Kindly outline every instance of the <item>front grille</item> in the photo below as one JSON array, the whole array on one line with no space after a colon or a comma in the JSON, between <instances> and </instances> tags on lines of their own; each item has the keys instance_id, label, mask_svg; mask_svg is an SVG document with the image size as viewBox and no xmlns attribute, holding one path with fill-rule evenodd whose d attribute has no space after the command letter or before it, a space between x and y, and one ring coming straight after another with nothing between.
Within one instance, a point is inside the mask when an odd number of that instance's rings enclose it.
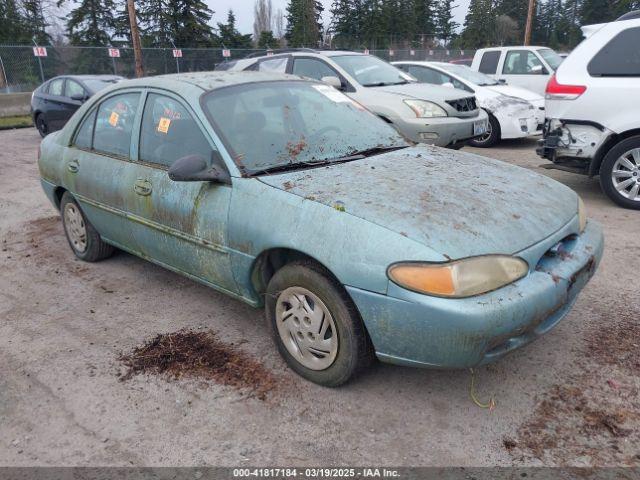
<instances>
[{"instance_id":1,"label":"front grille","mask_svg":"<svg viewBox=\"0 0 640 480\"><path fill-rule=\"evenodd\" d=\"M446 102L459 112L470 112L476 110L477 106L475 97L469 97L453 100L448 101Z\"/></svg>"}]
</instances>

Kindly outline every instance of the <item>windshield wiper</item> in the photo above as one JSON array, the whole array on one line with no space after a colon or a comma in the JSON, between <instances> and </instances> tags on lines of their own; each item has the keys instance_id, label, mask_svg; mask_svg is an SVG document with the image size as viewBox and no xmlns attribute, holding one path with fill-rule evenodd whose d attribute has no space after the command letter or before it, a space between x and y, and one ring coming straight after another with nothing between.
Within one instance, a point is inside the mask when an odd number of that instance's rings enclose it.
<instances>
[{"instance_id":1,"label":"windshield wiper","mask_svg":"<svg viewBox=\"0 0 640 480\"><path fill-rule=\"evenodd\" d=\"M410 82L406 80L401 80L403 81L395 82L379 82L363 84L364 87L378 87L387 86L398 85L402 85L410 83Z\"/></svg>"},{"instance_id":2,"label":"windshield wiper","mask_svg":"<svg viewBox=\"0 0 640 480\"><path fill-rule=\"evenodd\" d=\"M336 161L341 161L341 160L359 156L362 158L364 158L392 151L403 149L409 147L409 145L396 145L392 146L378 146L371 148L353 152L347 157L343 157L339 159L336 159Z\"/></svg>"}]
</instances>

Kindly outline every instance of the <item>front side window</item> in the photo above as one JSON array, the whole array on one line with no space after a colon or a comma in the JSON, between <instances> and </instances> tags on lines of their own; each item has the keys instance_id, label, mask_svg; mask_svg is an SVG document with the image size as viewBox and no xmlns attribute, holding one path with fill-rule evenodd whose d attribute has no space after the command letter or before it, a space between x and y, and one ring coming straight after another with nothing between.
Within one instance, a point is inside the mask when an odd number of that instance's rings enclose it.
<instances>
[{"instance_id":1,"label":"front side window","mask_svg":"<svg viewBox=\"0 0 640 480\"><path fill-rule=\"evenodd\" d=\"M180 158L191 155L198 155L210 160L212 149L201 130L199 126L185 107L175 99L162 95L151 93L147 98L142 120L140 143L140 160L151 163L162 165L167 167Z\"/></svg>"},{"instance_id":2,"label":"front side window","mask_svg":"<svg viewBox=\"0 0 640 480\"><path fill-rule=\"evenodd\" d=\"M205 112L220 135L240 170L246 174L257 174L266 170L280 169L334 161L367 149L401 148L407 146L406 141L389 125L342 93L327 85L301 81L261 82L225 88L207 93L202 102Z\"/></svg>"},{"instance_id":3,"label":"front side window","mask_svg":"<svg viewBox=\"0 0 640 480\"><path fill-rule=\"evenodd\" d=\"M101 103L98 110L96 119L93 143L93 149L98 152L123 157L129 157L131 137L140 96L140 93L127 93L111 97Z\"/></svg>"},{"instance_id":4,"label":"front side window","mask_svg":"<svg viewBox=\"0 0 640 480\"><path fill-rule=\"evenodd\" d=\"M322 80L323 77L331 76L339 78L339 74L324 62L313 58L298 58L294 60L293 70L293 74L302 76L318 80Z\"/></svg>"},{"instance_id":5,"label":"front side window","mask_svg":"<svg viewBox=\"0 0 640 480\"><path fill-rule=\"evenodd\" d=\"M73 142L73 145L79 148L86 149L88 150L92 148L92 144L94 127L97 109L94 108L91 114L85 117L81 126L77 133L75 138Z\"/></svg>"},{"instance_id":6,"label":"front side window","mask_svg":"<svg viewBox=\"0 0 640 480\"><path fill-rule=\"evenodd\" d=\"M454 74L478 86L493 86L498 85L498 82L494 79L485 74L473 70L468 66L456 64L442 64L441 68Z\"/></svg>"},{"instance_id":7,"label":"front side window","mask_svg":"<svg viewBox=\"0 0 640 480\"><path fill-rule=\"evenodd\" d=\"M63 95L64 85L64 79L56 79L51 81L49 85L48 92L50 95L61 96Z\"/></svg>"},{"instance_id":8,"label":"front side window","mask_svg":"<svg viewBox=\"0 0 640 480\"><path fill-rule=\"evenodd\" d=\"M640 50L637 45L640 45L640 27L636 27L627 29L619 33L606 44L593 58L589 63L587 68L588 72L591 76L613 77L618 76L640 76Z\"/></svg>"},{"instance_id":9,"label":"front side window","mask_svg":"<svg viewBox=\"0 0 640 480\"><path fill-rule=\"evenodd\" d=\"M371 87L404 84L411 82L412 78L394 66L376 57L367 55L342 55L331 57L336 63L364 87Z\"/></svg>"},{"instance_id":10,"label":"front side window","mask_svg":"<svg viewBox=\"0 0 640 480\"><path fill-rule=\"evenodd\" d=\"M522 50L512 50L507 53L503 68L503 74L519 75L524 74L542 74L544 70L543 64L537 56L533 52Z\"/></svg>"},{"instance_id":11,"label":"front side window","mask_svg":"<svg viewBox=\"0 0 640 480\"><path fill-rule=\"evenodd\" d=\"M484 52L479 67L479 71L482 73L489 74L491 75L496 74L499 61L500 57L500 51L490 51L488 52Z\"/></svg>"}]
</instances>

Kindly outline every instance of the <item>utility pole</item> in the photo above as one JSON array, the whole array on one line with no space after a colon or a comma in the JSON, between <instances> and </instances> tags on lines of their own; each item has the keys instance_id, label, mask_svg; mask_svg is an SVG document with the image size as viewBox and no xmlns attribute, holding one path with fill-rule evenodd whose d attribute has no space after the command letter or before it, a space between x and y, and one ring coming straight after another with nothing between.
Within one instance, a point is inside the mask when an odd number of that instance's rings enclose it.
<instances>
[{"instance_id":1,"label":"utility pole","mask_svg":"<svg viewBox=\"0 0 640 480\"><path fill-rule=\"evenodd\" d=\"M524 42L524 46L527 46L531 44L532 28L533 17L535 8L535 0L529 0L527 17L525 31Z\"/></svg>"},{"instance_id":2,"label":"utility pole","mask_svg":"<svg viewBox=\"0 0 640 480\"><path fill-rule=\"evenodd\" d=\"M135 63L135 75L139 78L144 76L141 43L137 22L136 12L134 2L134 0L127 0L128 11L131 29L131 35L134 53Z\"/></svg>"}]
</instances>

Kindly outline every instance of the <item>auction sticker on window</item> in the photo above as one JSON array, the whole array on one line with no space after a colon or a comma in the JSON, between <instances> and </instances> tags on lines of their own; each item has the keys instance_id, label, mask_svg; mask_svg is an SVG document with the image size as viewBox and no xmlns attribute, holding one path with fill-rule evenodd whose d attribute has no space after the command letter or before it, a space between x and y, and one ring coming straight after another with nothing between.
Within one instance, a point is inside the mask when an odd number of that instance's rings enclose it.
<instances>
[{"instance_id":1,"label":"auction sticker on window","mask_svg":"<svg viewBox=\"0 0 640 480\"><path fill-rule=\"evenodd\" d=\"M161 117L158 124L157 131L161 133L167 134L170 127L171 121L170 119L165 117Z\"/></svg>"},{"instance_id":2,"label":"auction sticker on window","mask_svg":"<svg viewBox=\"0 0 640 480\"><path fill-rule=\"evenodd\" d=\"M119 114L114 111L115 112L112 112L109 118L109 123L112 127L116 127L118 123L119 118Z\"/></svg>"},{"instance_id":3,"label":"auction sticker on window","mask_svg":"<svg viewBox=\"0 0 640 480\"><path fill-rule=\"evenodd\" d=\"M326 85L313 85L314 88L321 93L331 100L335 102L341 103L342 102L346 103L350 103L351 99L337 90L333 87Z\"/></svg>"}]
</instances>

